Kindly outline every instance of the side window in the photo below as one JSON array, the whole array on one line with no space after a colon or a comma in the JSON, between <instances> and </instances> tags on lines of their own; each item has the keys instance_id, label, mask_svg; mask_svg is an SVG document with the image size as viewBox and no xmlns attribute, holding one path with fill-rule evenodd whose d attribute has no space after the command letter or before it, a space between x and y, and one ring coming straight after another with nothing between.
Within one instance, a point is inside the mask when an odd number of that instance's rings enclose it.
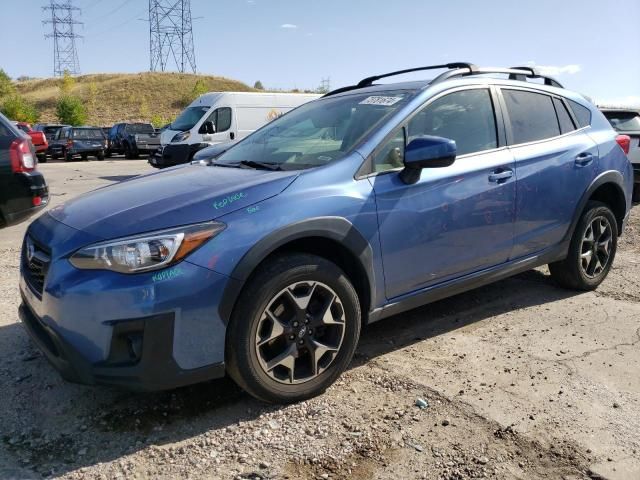
<instances>
[{"instance_id":1,"label":"side window","mask_svg":"<svg viewBox=\"0 0 640 480\"><path fill-rule=\"evenodd\" d=\"M555 107L561 132L562 134L570 132L576 129L572 119L564 104L561 100L557 98L553 98L553 102Z\"/></svg>"},{"instance_id":2,"label":"side window","mask_svg":"<svg viewBox=\"0 0 640 480\"><path fill-rule=\"evenodd\" d=\"M217 120L215 124L216 126L216 132L223 132L229 130L231 126L231 108L225 107L217 109Z\"/></svg>"},{"instance_id":3,"label":"side window","mask_svg":"<svg viewBox=\"0 0 640 480\"><path fill-rule=\"evenodd\" d=\"M527 91L502 89L502 91L510 121L514 144L520 144L554 137L560 135L560 128L551 96Z\"/></svg>"},{"instance_id":4,"label":"side window","mask_svg":"<svg viewBox=\"0 0 640 480\"><path fill-rule=\"evenodd\" d=\"M572 110L577 120L580 127L585 127L590 125L591 121L591 111L586 107L572 100L567 99Z\"/></svg>"},{"instance_id":5,"label":"side window","mask_svg":"<svg viewBox=\"0 0 640 480\"><path fill-rule=\"evenodd\" d=\"M475 89L455 92L439 98L430 104L410 120L408 127L408 142L419 135L428 135L444 137L456 141L457 149L457 156L492 149L497 147L497 137L495 117L489 89Z\"/></svg>"},{"instance_id":6,"label":"side window","mask_svg":"<svg viewBox=\"0 0 640 480\"><path fill-rule=\"evenodd\" d=\"M375 155L373 161L373 172L381 172L405 166L403 162L404 157L405 139L404 129L400 129Z\"/></svg>"}]
</instances>

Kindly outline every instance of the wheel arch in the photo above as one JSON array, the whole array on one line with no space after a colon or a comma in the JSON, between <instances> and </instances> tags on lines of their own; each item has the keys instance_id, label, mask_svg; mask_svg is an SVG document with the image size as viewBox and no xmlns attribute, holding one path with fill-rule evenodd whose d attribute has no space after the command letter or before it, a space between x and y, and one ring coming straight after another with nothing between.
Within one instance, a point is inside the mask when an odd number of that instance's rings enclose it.
<instances>
[{"instance_id":1,"label":"wheel arch","mask_svg":"<svg viewBox=\"0 0 640 480\"><path fill-rule=\"evenodd\" d=\"M314 254L325 258L339 266L349 278L357 292L361 306L363 321L367 319L375 292L375 281L373 265L373 253L370 245L358 230L347 220L341 217L321 217L296 223L274 232L257 242L240 260L231 274L231 279L224 292L220 306L220 314L224 324L228 324L241 291L261 264L276 255L290 252Z\"/></svg>"},{"instance_id":2,"label":"wheel arch","mask_svg":"<svg viewBox=\"0 0 640 480\"><path fill-rule=\"evenodd\" d=\"M574 214L571 226L566 235L565 240L570 240L577 225L589 201L599 201L608 205L611 209L616 219L618 235L622 235L622 228L627 209L627 200L624 191L624 180L622 174L616 171L607 171L596 177L587 190L582 196Z\"/></svg>"}]
</instances>

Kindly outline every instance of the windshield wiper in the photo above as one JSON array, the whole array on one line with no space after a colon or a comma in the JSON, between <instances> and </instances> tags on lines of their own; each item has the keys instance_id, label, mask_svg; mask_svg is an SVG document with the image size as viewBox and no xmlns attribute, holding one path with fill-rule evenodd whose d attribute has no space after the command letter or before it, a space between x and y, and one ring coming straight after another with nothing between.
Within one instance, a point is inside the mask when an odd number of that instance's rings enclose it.
<instances>
[{"instance_id":1,"label":"windshield wiper","mask_svg":"<svg viewBox=\"0 0 640 480\"><path fill-rule=\"evenodd\" d=\"M238 163L241 165L256 169L273 170L273 171L278 170L282 170L280 164L274 163L263 162L259 162L251 160L243 160Z\"/></svg>"}]
</instances>

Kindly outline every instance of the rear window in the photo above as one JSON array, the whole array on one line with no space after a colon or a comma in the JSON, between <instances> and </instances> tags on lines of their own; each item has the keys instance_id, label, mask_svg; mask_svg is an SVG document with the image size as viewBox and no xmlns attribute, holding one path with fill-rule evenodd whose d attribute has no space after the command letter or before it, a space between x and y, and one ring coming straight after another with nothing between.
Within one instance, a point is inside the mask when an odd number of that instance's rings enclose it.
<instances>
[{"instance_id":1,"label":"rear window","mask_svg":"<svg viewBox=\"0 0 640 480\"><path fill-rule=\"evenodd\" d=\"M605 117L607 118L614 129L621 132L635 132L640 131L640 114L633 112L604 112Z\"/></svg>"},{"instance_id":2,"label":"rear window","mask_svg":"<svg viewBox=\"0 0 640 480\"><path fill-rule=\"evenodd\" d=\"M102 131L99 129L75 129L73 132L73 138L78 139L102 139L103 137Z\"/></svg>"},{"instance_id":3,"label":"rear window","mask_svg":"<svg viewBox=\"0 0 640 480\"><path fill-rule=\"evenodd\" d=\"M126 126L126 132L133 134L150 134L154 133L154 127L150 124L131 124Z\"/></svg>"},{"instance_id":4,"label":"rear window","mask_svg":"<svg viewBox=\"0 0 640 480\"><path fill-rule=\"evenodd\" d=\"M520 144L544 139L554 137L560 135L560 128L551 96L526 91L512 90L503 90L503 94L505 101L510 121L514 144Z\"/></svg>"},{"instance_id":5,"label":"rear window","mask_svg":"<svg viewBox=\"0 0 640 480\"><path fill-rule=\"evenodd\" d=\"M591 111L586 107L572 100L568 100L570 106L577 120L580 127L585 127L591 125Z\"/></svg>"},{"instance_id":6,"label":"rear window","mask_svg":"<svg viewBox=\"0 0 640 480\"><path fill-rule=\"evenodd\" d=\"M556 109L556 112L558 117L558 121L560 125L561 133L565 133L570 132L575 130L575 126L571 117L565 105L561 100L557 98L553 98L553 102Z\"/></svg>"}]
</instances>

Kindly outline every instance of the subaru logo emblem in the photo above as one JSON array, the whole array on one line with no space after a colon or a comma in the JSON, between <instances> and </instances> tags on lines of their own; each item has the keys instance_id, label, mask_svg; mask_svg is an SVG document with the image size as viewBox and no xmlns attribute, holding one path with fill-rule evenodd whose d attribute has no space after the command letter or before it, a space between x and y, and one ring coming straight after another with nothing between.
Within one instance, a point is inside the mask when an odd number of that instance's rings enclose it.
<instances>
[{"instance_id":1,"label":"subaru logo emblem","mask_svg":"<svg viewBox=\"0 0 640 480\"><path fill-rule=\"evenodd\" d=\"M304 326L299 330L298 334L298 338L301 339L303 338L306 333L306 327Z\"/></svg>"}]
</instances>

